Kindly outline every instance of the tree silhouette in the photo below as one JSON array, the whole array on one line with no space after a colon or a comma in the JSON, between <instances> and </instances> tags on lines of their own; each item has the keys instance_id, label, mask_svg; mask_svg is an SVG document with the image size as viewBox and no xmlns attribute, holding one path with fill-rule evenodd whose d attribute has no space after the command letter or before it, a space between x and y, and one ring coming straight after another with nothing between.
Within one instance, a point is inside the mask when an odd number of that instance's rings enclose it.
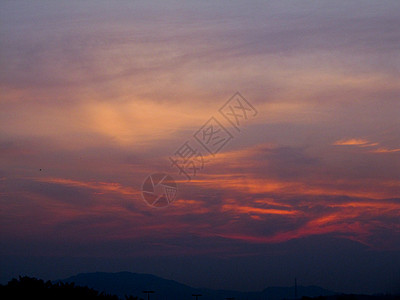
<instances>
[{"instance_id":1,"label":"tree silhouette","mask_svg":"<svg viewBox=\"0 0 400 300\"><path fill-rule=\"evenodd\" d=\"M62 282L54 283L50 281L45 282L44 280L24 276L17 279L13 279L6 285L0 285L0 298L3 299L17 300L32 299L47 300L54 299L61 300L74 299L81 300L79 299L92 300L121 300L117 295L112 295L97 291L88 287L77 286L73 283L66 283ZM142 300L137 297L129 296L125 296L125 300Z\"/></svg>"}]
</instances>

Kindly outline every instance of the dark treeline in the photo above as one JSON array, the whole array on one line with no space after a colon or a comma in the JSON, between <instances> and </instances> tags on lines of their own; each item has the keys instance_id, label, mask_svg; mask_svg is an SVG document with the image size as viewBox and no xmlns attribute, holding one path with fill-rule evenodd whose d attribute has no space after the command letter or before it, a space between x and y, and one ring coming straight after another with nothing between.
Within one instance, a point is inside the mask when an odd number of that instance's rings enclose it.
<instances>
[{"instance_id":1,"label":"dark treeline","mask_svg":"<svg viewBox=\"0 0 400 300\"><path fill-rule=\"evenodd\" d=\"M52 299L63 300L71 299L78 300L83 299L88 300L144 300L140 298L126 295L123 299L117 296L98 291L88 287L77 286L73 283L67 283L59 282L55 283L25 276L21 277L18 279L13 279L6 285L0 285L0 299L13 300L35 299L42 300ZM400 300L400 295L354 295L342 294L342 295L311 297L302 297L301 300L382 300Z\"/></svg>"},{"instance_id":2,"label":"dark treeline","mask_svg":"<svg viewBox=\"0 0 400 300\"><path fill-rule=\"evenodd\" d=\"M112 295L97 291L88 287L77 286L73 283L63 283L61 282L55 283L25 276L23 277L20 276L19 279L13 279L6 285L0 285L0 299L15 299L15 300L32 299L45 300L50 299L65 300L69 299L106 300L122 300L118 296ZM132 296L125 296L125 300L143 300Z\"/></svg>"}]
</instances>

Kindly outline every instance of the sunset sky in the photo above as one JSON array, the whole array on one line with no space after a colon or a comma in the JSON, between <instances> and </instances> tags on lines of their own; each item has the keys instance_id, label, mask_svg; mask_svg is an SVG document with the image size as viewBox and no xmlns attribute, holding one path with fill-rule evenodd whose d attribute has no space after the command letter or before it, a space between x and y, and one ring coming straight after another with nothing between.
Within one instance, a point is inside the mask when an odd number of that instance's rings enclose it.
<instances>
[{"instance_id":1,"label":"sunset sky","mask_svg":"<svg viewBox=\"0 0 400 300\"><path fill-rule=\"evenodd\" d=\"M342 292L399 292L400 272L400 1L387 1L81 1L1 1L0 8L0 280L3 284L20 273L53 280L88 271L127 271L153 274L199 287L246 290L260 290L268 286L291 286L297 276L299 285L317 285ZM177 199L166 208L151 208L141 197L142 184L147 176L159 172L170 174L178 184ZM217 118L233 137L216 155L208 154L192 137L211 117ZM170 158L188 139L203 155L204 167L188 182L171 163ZM218 111L238 91L257 111L257 115L248 119L237 131Z\"/></svg>"}]
</instances>

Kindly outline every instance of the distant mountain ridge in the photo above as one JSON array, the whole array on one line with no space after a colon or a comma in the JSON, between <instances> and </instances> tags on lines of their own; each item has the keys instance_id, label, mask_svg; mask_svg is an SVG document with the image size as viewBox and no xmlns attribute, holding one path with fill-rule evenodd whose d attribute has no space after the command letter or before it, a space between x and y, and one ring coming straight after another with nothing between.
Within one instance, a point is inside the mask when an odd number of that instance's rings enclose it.
<instances>
[{"instance_id":1,"label":"distant mountain ridge","mask_svg":"<svg viewBox=\"0 0 400 300\"><path fill-rule=\"evenodd\" d=\"M294 299L294 287L269 287L261 291L253 292L246 292L227 290L218 290L199 288L195 288L175 281L162 278L154 275L126 272L111 273L101 272L83 273L64 279L56 281L69 282L73 282L77 285L87 286L94 289L108 293L115 294L121 297L125 295L131 295L146 299L146 295L142 294L144 290L152 290L156 292L150 296L150 300L192 300L192 294L202 294L201 300L220 300L229 297L233 297L237 300L269 300ZM334 295L338 293L316 286L298 286L297 289L298 298L305 296L313 297Z\"/></svg>"}]
</instances>

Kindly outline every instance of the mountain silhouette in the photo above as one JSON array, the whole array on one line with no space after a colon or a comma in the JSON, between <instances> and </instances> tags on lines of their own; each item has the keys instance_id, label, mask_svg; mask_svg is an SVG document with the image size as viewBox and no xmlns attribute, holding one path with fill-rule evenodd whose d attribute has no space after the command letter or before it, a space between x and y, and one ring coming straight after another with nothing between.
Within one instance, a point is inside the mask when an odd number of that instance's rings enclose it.
<instances>
[{"instance_id":1,"label":"mountain silhouette","mask_svg":"<svg viewBox=\"0 0 400 300\"><path fill-rule=\"evenodd\" d=\"M59 281L67 283L73 282L78 285L87 286L106 293L115 294L121 297L125 295L131 295L146 299L148 297L142 292L145 290L152 290L156 292L150 295L150 300L167 300L171 299L178 300L184 300L193 299L192 294L199 294L204 295L198 300L220 300L229 297L233 297L237 300L259 300L264 299L269 300L294 299L294 287L269 287L261 291L249 292L244 292L228 290L217 290L191 287L173 280L168 280L154 275L126 272L111 273L101 272L93 273L82 273ZM298 286L297 289L298 298L305 296L311 297L335 295L335 292L316 286Z\"/></svg>"}]
</instances>

